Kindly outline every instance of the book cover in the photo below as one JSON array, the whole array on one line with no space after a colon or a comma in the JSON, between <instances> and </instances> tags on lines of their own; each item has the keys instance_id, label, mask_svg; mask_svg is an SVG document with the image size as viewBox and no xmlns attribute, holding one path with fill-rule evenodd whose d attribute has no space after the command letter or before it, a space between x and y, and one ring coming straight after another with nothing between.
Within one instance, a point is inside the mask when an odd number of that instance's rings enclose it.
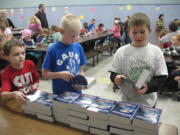
<instances>
[{"instance_id":1,"label":"book cover","mask_svg":"<svg viewBox=\"0 0 180 135\"><path fill-rule=\"evenodd\" d=\"M26 97L27 101L30 101L28 102L33 104L33 105L37 104L41 104L47 106L51 106L52 104L52 99L58 95L54 95L51 93L44 92L42 91L38 90L33 93L27 95Z\"/></svg>"},{"instance_id":2,"label":"book cover","mask_svg":"<svg viewBox=\"0 0 180 135\"><path fill-rule=\"evenodd\" d=\"M134 119L138 119L138 120L146 122L152 124L158 125L159 123L160 116L162 111L160 110L162 109L158 109L145 106L140 106L136 113L134 117Z\"/></svg>"},{"instance_id":3,"label":"book cover","mask_svg":"<svg viewBox=\"0 0 180 135\"><path fill-rule=\"evenodd\" d=\"M116 104L118 102L115 101L106 99L98 98L90 107L89 106L87 110L89 111L98 112L106 114L108 114Z\"/></svg>"},{"instance_id":4,"label":"book cover","mask_svg":"<svg viewBox=\"0 0 180 135\"><path fill-rule=\"evenodd\" d=\"M72 102L72 106L74 104L75 105L82 106L80 107L86 108L90 106L91 104L95 102L96 99L97 101L98 97L96 96L89 95L85 94L83 94L80 96Z\"/></svg>"},{"instance_id":5,"label":"book cover","mask_svg":"<svg viewBox=\"0 0 180 135\"><path fill-rule=\"evenodd\" d=\"M113 109L112 108L111 114L115 115L129 119L132 119L138 109L138 105L134 104L121 101L119 101Z\"/></svg>"},{"instance_id":6,"label":"book cover","mask_svg":"<svg viewBox=\"0 0 180 135\"><path fill-rule=\"evenodd\" d=\"M79 87L81 89L86 89L88 84L87 79L82 75L77 75L73 78L69 80L71 81L69 81L72 87Z\"/></svg>"},{"instance_id":7,"label":"book cover","mask_svg":"<svg viewBox=\"0 0 180 135\"><path fill-rule=\"evenodd\" d=\"M70 103L81 95L78 94L73 92L64 92L64 93L53 99L55 101L67 103Z\"/></svg>"},{"instance_id":8,"label":"book cover","mask_svg":"<svg viewBox=\"0 0 180 135\"><path fill-rule=\"evenodd\" d=\"M143 85L147 80L151 73L152 72L146 69L143 69L142 72L139 77L137 81L131 79L125 76L122 78L124 82L126 82L132 84L135 88L140 89L144 86Z\"/></svg>"}]
</instances>

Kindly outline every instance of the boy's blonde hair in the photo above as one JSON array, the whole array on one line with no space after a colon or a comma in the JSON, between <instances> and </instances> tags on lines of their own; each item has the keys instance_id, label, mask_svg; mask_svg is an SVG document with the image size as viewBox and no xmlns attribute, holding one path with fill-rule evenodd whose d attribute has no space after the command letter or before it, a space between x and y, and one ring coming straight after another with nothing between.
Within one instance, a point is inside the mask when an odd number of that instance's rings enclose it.
<instances>
[{"instance_id":1,"label":"boy's blonde hair","mask_svg":"<svg viewBox=\"0 0 180 135\"><path fill-rule=\"evenodd\" d=\"M77 16L70 14L68 14L64 16L61 20L60 25L60 29L62 29L69 32L80 32L81 28L81 23Z\"/></svg>"},{"instance_id":2,"label":"boy's blonde hair","mask_svg":"<svg viewBox=\"0 0 180 135\"><path fill-rule=\"evenodd\" d=\"M28 20L28 24L30 25L30 19L33 18L34 19L36 23L41 25L41 23L39 19L35 16L30 16Z\"/></svg>"},{"instance_id":3,"label":"boy's blonde hair","mask_svg":"<svg viewBox=\"0 0 180 135\"><path fill-rule=\"evenodd\" d=\"M14 47L24 47L24 44L18 40L16 39L12 39L8 41L7 41L3 47L4 54L7 56L11 55L10 54L11 48Z\"/></svg>"},{"instance_id":4,"label":"boy's blonde hair","mask_svg":"<svg viewBox=\"0 0 180 135\"><path fill-rule=\"evenodd\" d=\"M150 20L148 16L146 14L142 13L136 13L134 14L130 17L130 18L128 22L128 25L129 29L133 26L147 25L146 26L149 30L150 28Z\"/></svg>"}]
</instances>

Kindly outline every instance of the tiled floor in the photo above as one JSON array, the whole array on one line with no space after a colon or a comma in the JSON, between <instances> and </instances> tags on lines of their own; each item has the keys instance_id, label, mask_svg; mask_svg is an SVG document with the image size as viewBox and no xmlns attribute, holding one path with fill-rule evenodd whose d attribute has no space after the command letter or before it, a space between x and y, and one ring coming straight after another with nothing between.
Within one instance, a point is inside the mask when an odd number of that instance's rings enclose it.
<instances>
[{"instance_id":1,"label":"tiled floor","mask_svg":"<svg viewBox=\"0 0 180 135\"><path fill-rule=\"evenodd\" d=\"M112 89L112 84L109 79L109 75L108 68L110 67L112 60L112 56L101 57L99 64L94 67L90 66L86 66L84 67L86 76L94 77L97 79L97 83L94 86L87 90L84 90L83 93L85 93L102 97L103 98L111 99L116 100L121 100L121 95L120 91L118 91L114 93ZM159 96L158 100L157 105L156 107L162 109L162 115L160 121L166 123L172 124L177 126L180 134L180 102L178 102L174 100L170 97L164 96ZM51 80L41 80L40 83L40 89L42 90L51 92Z\"/></svg>"}]
</instances>

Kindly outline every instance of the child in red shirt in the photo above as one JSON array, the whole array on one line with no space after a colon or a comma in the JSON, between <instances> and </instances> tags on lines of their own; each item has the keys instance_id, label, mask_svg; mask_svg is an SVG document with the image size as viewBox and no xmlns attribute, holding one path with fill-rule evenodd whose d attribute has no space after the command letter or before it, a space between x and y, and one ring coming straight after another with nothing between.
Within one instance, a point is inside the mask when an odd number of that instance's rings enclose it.
<instances>
[{"instance_id":1,"label":"child in red shirt","mask_svg":"<svg viewBox=\"0 0 180 135\"><path fill-rule=\"evenodd\" d=\"M6 42L3 48L4 53L10 63L3 71L1 76L2 80L1 95L2 101L7 101L13 99L14 99L20 103L25 104L26 102L25 98L27 93L30 91L34 91L37 89L39 82L39 76L33 62L29 60L25 60L25 49L23 43L20 42L20 41L13 39L11 40Z\"/></svg>"}]
</instances>

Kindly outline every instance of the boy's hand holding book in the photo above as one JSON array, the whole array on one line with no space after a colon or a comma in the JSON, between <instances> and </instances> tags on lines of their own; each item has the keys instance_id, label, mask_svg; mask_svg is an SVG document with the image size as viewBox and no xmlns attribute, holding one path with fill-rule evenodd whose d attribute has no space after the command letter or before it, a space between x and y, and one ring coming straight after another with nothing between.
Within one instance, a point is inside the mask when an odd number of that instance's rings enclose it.
<instances>
[{"instance_id":1,"label":"boy's hand holding book","mask_svg":"<svg viewBox=\"0 0 180 135\"><path fill-rule=\"evenodd\" d=\"M60 73L60 78L66 81L68 81L73 78L76 77L68 71L63 71L58 73Z\"/></svg>"},{"instance_id":2,"label":"boy's hand holding book","mask_svg":"<svg viewBox=\"0 0 180 135\"><path fill-rule=\"evenodd\" d=\"M26 98L25 100L26 95L22 92L18 91L14 91L13 94L13 95L15 99L16 100L20 103L22 104L26 104Z\"/></svg>"},{"instance_id":3,"label":"boy's hand holding book","mask_svg":"<svg viewBox=\"0 0 180 135\"><path fill-rule=\"evenodd\" d=\"M117 86L119 86L123 83L123 79L126 78L122 75L118 75L116 76L114 81Z\"/></svg>"},{"instance_id":4,"label":"boy's hand holding book","mask_svg":"<svg viewBox=\"0 0 180 135\"><path fill-rule=\"evenodd\" d=\"M135 89L133 89L136 94L138 95L142 95L146 93L148 88L147 89L147 84L144 84L141 89L139 89L135 87L133 88Z\"/></svg>"}]
</instances>

